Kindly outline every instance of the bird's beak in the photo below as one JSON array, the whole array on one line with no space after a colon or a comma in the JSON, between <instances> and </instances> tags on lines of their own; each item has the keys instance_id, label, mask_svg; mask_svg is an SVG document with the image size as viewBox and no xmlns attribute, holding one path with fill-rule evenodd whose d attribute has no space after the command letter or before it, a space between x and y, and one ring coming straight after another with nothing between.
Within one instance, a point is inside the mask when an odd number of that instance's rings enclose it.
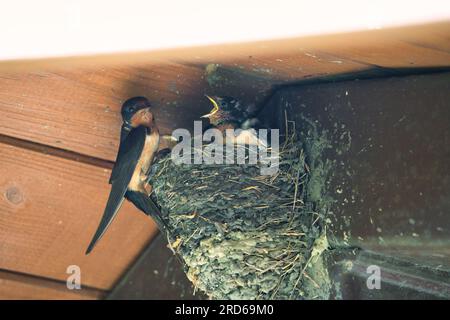
<instances>
[{"instance_id":1,"label":"bird's beak","mask_svg":"<svg viewBox=\"0 0 450 320\"><path fill-rule=\"evenodd\" d=\"M200 117L203 118L208 118L210 117L218 111L219 111L219 107L217 103L214 99L207 95L205 95L211 102L213 105L213 109L210 111L211 112Z\"/></svg>"},{"instance_id":2,"label":"bird's beak","mask_svg":"<svg viewBox=\"0 0 450 320\"><path fill-rule=\"evenodd\" d=\"M144 117L146 121L152 121L153 119L153 115L151 111L150 107L148 107L141 110L142 113L141 113L143 117Z\"/></svg>"}]
</instances>

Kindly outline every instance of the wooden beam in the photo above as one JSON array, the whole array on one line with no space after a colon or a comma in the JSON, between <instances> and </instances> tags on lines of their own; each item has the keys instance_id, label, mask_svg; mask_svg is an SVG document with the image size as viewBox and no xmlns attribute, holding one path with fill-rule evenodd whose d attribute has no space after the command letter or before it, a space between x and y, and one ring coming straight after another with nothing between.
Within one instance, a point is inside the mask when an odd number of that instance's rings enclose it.
<instances>
[{"instance_id":1,"label":"wooden beam","mask_svg":"<svg viewBox=\"0 0 450 320\"><path fill-rule=\"evenodd\" d=\"M283 39L194 47L114 54L40 59L0 61L0 68L1 72L26 72L43 70L92 68L106 68L123 65L161 65L171 62L186 62L201 64L215 63L222 64L234 64L238 67L237 61L244 63L250 56L257 59L249 62L248 66L265 67L257 60L264 59L263 64L272 68L283 67L283 61L275 60L287 54L293 56L304 53L311 54L322 53L333 59L346 59L361 64L375 64L381 66L386 63L388 67L392 64L398 67L410 67L411 57L408 50L413 49L415 54L413 59L420 59L414 64L421 67L448 64L450 47L448 40L450 25L449 21L440 22L402 27L315 36L293 37ZM322 59L323 64L329 62L329 68L340 64L327 59ZM369 62L366 57L371 57ZM297 69L302 65L296 65Z\"/></svg>"},{"instance_id":2,"label":"wooden beam","mask_svg":"<svg viewBox=\"0 0 450 320\"><path fill-rule=\"evenodd\" d=\"M156 232L156 227L152 220L142 214L129 203L125 204L108 232L89 256L85 256L84 252L99 222L109 191L108 179L110 174L110 169L71 160L11 145L0 143L0 240L0 268L63 281L68 277L66 270L69 265L77 265L81 268L82 285L103 289L110 289L129 265L152 238Z\"/></svg>"},{"instance_id":3,"label":"wooden beam","mask_svg":"<svg viewBox=\"0 0 450 320\"><path fill-rule=\"evenodd\" d=\"M184 299L192 300L207 299L207 296L201 292L195 290L193 285L188 279L179 260L168 247L166 236L159 234L148 247L143 250L140 256L133 265L124 275L106 298L111 300L134 299L140 300L144 299L155 300L186 300Z\"/></svg>"},{"instance_id":4,"label":"wooden beam","mask_svg":"<svg viewBox=\"0 0 450 320\"><path fill-rule=\"evenodd\" d=\"M450 49L448 45L449 23L394 29L359 32L348 34L301 38L240 44L103 56L0 63L0 134L31 141L105 160L114 161L117 149L120 123L120 106L125 99L137 95L147 95L153 103L157 120L163 133L169 133L175 128L192 126L192 122L211 107L203 94L226 94L238 97L249 103L258 101L273 85L292 81L358 71L376 67L425 67L450 65Z\"/></svg>"},{"instance_id":5,"label":"wooden beam","mask_svg":"<svg viewBox=\"0 0 450 320\"><path fill-rule=\"evenodd\" d=\"M64 283L48 279L36 277L31 275L21 274L5 271L0 271L0 299L10 300L23 299L56 299L60 300L64 299L79 300L89 300L102 298L105 294L103 291L89 288L82 288L79 290L69 290Z\"/></svg>"}]
</instances>

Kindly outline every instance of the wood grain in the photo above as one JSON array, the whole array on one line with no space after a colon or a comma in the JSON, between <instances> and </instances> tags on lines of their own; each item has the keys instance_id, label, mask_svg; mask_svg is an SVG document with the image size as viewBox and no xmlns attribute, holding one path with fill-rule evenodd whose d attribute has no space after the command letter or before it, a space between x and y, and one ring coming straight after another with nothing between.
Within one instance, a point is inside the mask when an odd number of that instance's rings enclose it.
<instances>
[{"instance_id":1,"label":"wood grain","mask_svg":"<svg viewBox=\"0 0 450 320\"><path fill-rule=\"evenodd\" d=\"M158 124L163 133L169 133L175 128L184 127L191 128L194 120L210 109L209 102L204 98L204 94L226 94L236 96L249 103L258 101L273 84L303 79L357 71L375 67L422 67L450 65L450 49L448 43L450 23L442 23L434 25L372 31L241 44L181 49L157 52L136 53L80 58L65 58L34 61L0 63L0 134L40 143L98 158L113 161L117 150L120 121L119 109L124 99L137 95L147 95L153 103ZM221 72L212 75L206 71L208 63L220 65Z\"/></svg>"},{"instance_id":2,"label":"wood grain","mask_svg":"<svg viewBox=\"0 0 450 320\"><path fill-rule=\"evenodd\" d=\"M0 271L0 299L9 300L26 300L30 299L47 300L49 299L54 300L63 300L67 299L74 300L85 300L100 299L106 294L102 291L83 287L79 290L69 290L64 283L62 283L50 280L27 275L11 273L11 272Z\"/></svg>"},{"instance_id":3,"label":"wood grain","mask_svg":"<svg viewBox=\"0 0 450 320\"><path fill-rule=\"evenodd\" d=\"M156 66L125 66L106 69L99 68L93 69L67 70L63 72L32 72L16 74L4 74L0 76L0 134L51 146L89 156L111 161L115 160L121 123L120 107L124 100L132 96L143 95L148 97L152 102L157 123L162 134L170 134L176 127L192 128L194 120L199 120L200 115L207 113L211 107L204 94L224 94L223 86L210 87L204 75L204 68L200 66L185 66L177 64L165 64ZM227 78L222 78L237 97L244 98L249 102L255 100L259 92L269 88L271 83L259 77L253 77L251 83L246 74L242 75L239 71L226 74Z\"/></svg>"},{"instance_id":4,"label":"wood grain","mask_svg":"<svg viewBox=\"0 0 450 320\"><path fill-rule=\"evenodd\" d=\"M176 106L178 95L185 94L186 98L197 92L196 83L191 76L197 72L196 68L182 68L166 65L149 69L131 68L73 70L60 73L56 72L38 72L2 75L0 87L0 133L6 135L41 143L107 160L115 160L121 121L120 116L120 107L125 98L137 95L147 95L157 108L156 113L161 106L166 106L166 116L159 119L158 124L163 128L171 127L187 113L181 104ZM171 84L174 90L168 90ZM164 77L161 81L156 79Z\"/></svg>"},{"instance_id":5,"label":"wood grain","mask_svg":"<svg viewBox=\"0 0 450 320\"><path fill-rule=\"evenodd\" d=\"M0 269L28 274L64 282L67 278L66 267L75 263L82 269L82 285L103 290L110 290L155 234L156 228L151 220L126 203L109 231L90 255L85 257L84 252L99 222L109 190L108 180L111 164L116 156L120 126L120 106L125 99L137 95L145 95L152 101L157 122L162 134L166 134L179 127L191 128L194 120L211 109L203 94L227 94L241 98L247 103L258 102L273 85L292 81L376 68L450 66L450 22L433 25L271 41L150 52L26 61L0 62L0 136L0 227ZM32 281L0 272L0 297L17 298L99 298L95 290L77 295L60 288L59 283ZM216 70L211 74L211 65Z\"/></svg>"},{"instance_id":6,"label":"wood grain","mask_svg":"<svg viewBox=\"0 0 450 320\"><path fill-rule=\"evenodd\" d=\"M69 265L78 265L82 272L82 285L103 289L110 289L155 234L156 228L152 220L142 214L129 203L126 203L106 234L92 253L87 256L83 254L100 220L109 191L108 181L110 170L87 164L73 161L0 143L0 221L0 268L65 281L67 277L66 270Z\"/></svg>"}]
</instances>

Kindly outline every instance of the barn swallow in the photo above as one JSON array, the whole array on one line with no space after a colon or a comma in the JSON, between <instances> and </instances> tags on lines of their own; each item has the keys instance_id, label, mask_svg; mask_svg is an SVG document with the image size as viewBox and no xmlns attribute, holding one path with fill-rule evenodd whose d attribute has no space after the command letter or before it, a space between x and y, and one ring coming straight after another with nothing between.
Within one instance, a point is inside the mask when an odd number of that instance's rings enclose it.
<instances>
[{"instance_id":1,"label":"barn swallow","mask_svg":"<svg viewBox=\"0 0 450 320\"><path fill-rule=\"evenodd\" d=\"M257 109L256 109L255 105L246 105L237 99L226 96L206 96L211 103L213 107L209 113L200 117L203 118L208 118L211 125L223 132L227 129L242 129L243 131L236 137L234 142L238 144L254 144L266 146L266 143L256 137L250 129L262 128L259 120L256 116Z\"/></svg>"},{"instance_id":2,"label":"barn swallow","mask_svg":"<svg viewBox=\"0 0 450 320\"><path fill-rule=\"evenodd\" d=\"M120 145L115 164L112 170L109 182L111 185L111 189L104 212L99 225L87 249L86 254L89 254L105 232L117 214L125 198L132 202L133 204L146 214L154 218L160 229L167 227L164 221L161 217L159 209L150 197L152 188L147 179L151 169L151 164L158 149L160 137L158 128L155 122L154 116L150 110L150 102L144 97L134 97L124 102L121 111L123 122L121 129Z\"/></svg>"},{"instance_id":3,"label":"barn swallow","mask_svg":"<svg viewBox=\"0 0 450 320\"><path fill-rule=\"evenodd\" d=\"M227 125L232 126L235 128L239 128L246 129L252 126L251 123L257 119L253 117L257 111L254 105L245 105L239 100L232 97L224 96L206 96L213 106L213 109L209 113L202 116L202 118L208 118L211 124L217 127L221 125Z\"/></svg>"}]
</instances>

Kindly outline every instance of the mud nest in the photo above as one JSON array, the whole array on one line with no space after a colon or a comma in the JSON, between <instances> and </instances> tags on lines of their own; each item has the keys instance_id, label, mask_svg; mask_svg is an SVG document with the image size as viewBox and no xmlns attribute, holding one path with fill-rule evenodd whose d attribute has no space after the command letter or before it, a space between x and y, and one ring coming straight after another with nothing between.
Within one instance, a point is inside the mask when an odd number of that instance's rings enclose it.
<instances>
[{"instance_id":1,"label":"mud nest","mask_svg":"<svg viewBox=\"0 0 450 320\"><path fill-rule=\"evenodd\" d=\"M155 174L151 180L156 200L161 209L163 218L169 227L166 233L170 247L183 263L187 276L195 287L214 299L327 299L330 293L330 283L326 265L326 250L328 246L326 230L329 200L326 196L326 180L331 167L329 162L322 160L323 150L328 147L327 139L312 125L300 135L295 129L295 122L290 124L279 149L279 171L273 175L262 175L258 165L196 165L176 164L168 157L157 161Z\"/></svg>"}]
</instances>

